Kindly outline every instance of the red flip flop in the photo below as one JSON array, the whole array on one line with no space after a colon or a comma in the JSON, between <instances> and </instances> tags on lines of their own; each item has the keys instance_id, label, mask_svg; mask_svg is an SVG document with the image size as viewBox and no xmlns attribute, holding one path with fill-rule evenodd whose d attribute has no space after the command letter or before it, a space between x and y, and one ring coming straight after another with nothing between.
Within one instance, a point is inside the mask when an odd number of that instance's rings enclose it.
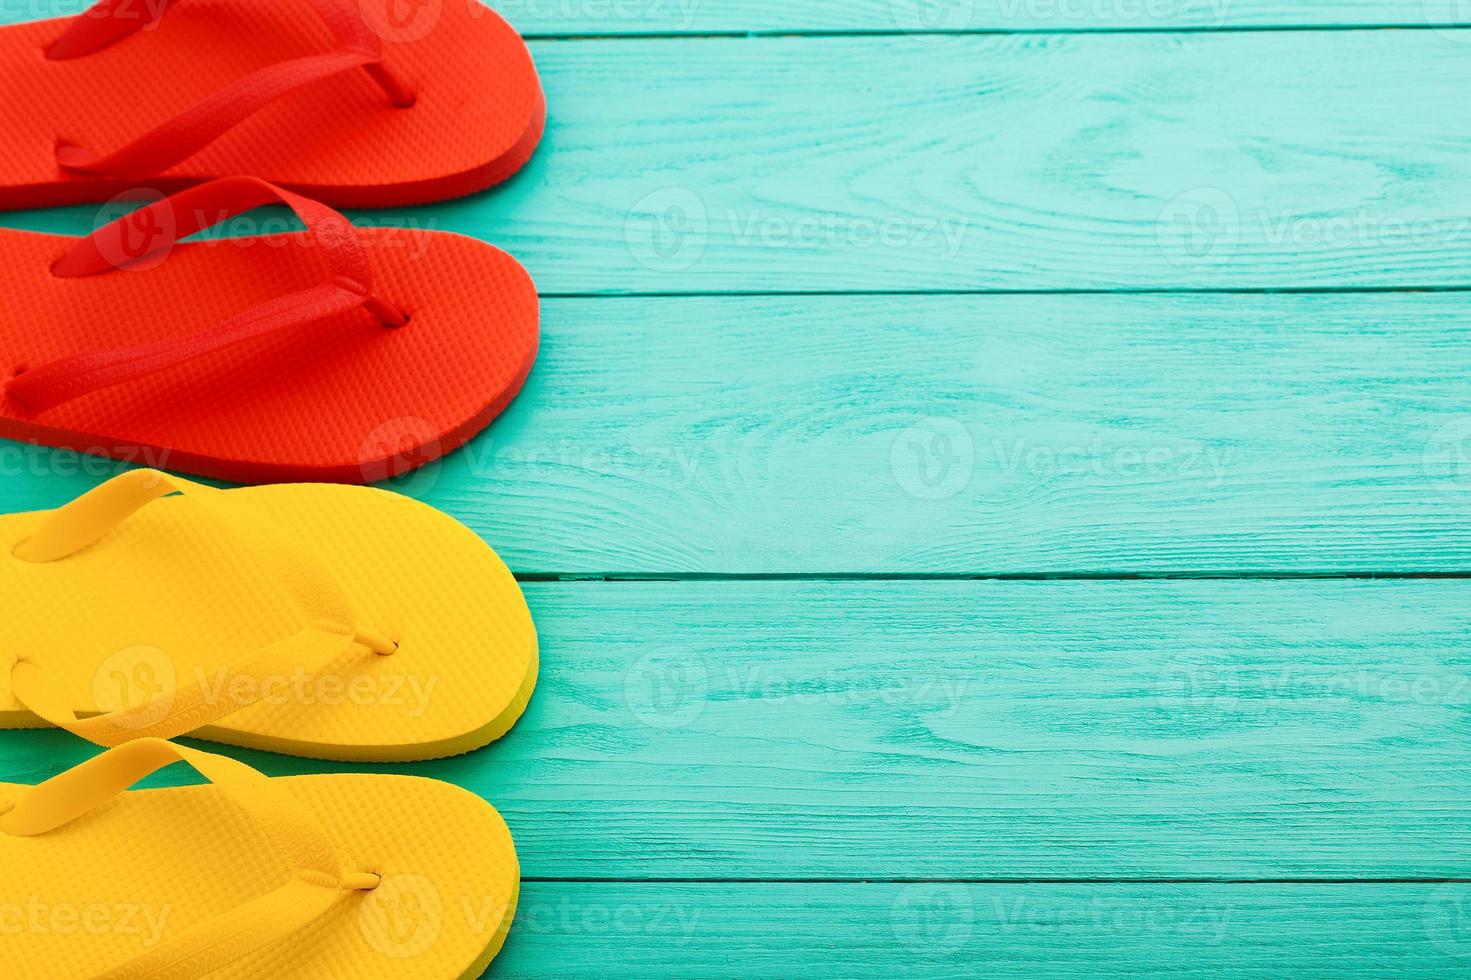
<instances>
[{"instance_id":1,"label":"red flip flop","mask_svg":"<svg viewBox=\"0 0 1471 980\"><path fill-rule=\"evenodd\" d=\"M41 207L106 199L141 182L166 191L225 175L252 174L340 207L385 207L420 203L468 194L504 180L527 162L542 134L546 106L532 60L523 39L498 15L475 0L181 0L103 0L76 18L38 21L0 29L0 134L0 208Z\"/></svg>"},{"instance_id":2,"label":"red flip flop","mask_svg":"<svg viewBox=\"0 0 1471 980\"><path fill-rule=\"evenodd\" d=\"M369 482L402 473L460 445L487 425L520 391L538 347L538 298L529 275L512 257L480 241L450 233L394 228L355 228L337 211L254 178L238 177L209 182L143 207L83 238L0 229L6 300L0 307L0 415L0 435L241 482ZM180 243L181 239L267 203L287 203L308 230Z\"/></svg>"}]
</instances>

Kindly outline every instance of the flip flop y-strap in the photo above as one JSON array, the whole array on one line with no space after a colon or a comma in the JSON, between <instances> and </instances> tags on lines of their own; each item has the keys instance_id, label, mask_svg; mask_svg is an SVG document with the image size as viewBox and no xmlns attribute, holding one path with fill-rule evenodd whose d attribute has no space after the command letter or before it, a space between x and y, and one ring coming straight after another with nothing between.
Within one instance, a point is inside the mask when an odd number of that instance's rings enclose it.
<instances>
[{"instance_id":1,"label":"flip flop y-strap","mask_svg":"<svg viewBox=\"0 0 1471 980\"><path fill-rule=\"evenodd\" d=\"M356 68L365 68L395 107L408 108L415 100L408 85L384 65L381 38L371 29L352 0L311 0L311 5L330 28L337 46L329 52L282 61L245 76L127 145L107 154L61 142L56 149L57 162L65 169L137 181L161 173L193 156L239 123L281 97L304 86ZM136 0L102 0L73 20L67 30L45 53L50 60L68 60L96 52L156 23L167 9L167 1L143 5Z\"/></svg>"},{"instance_id":2,"label":"flip flop y-strap","mask_svg":"<svg viewBox=\"0 0 1471 980\"><path fill-rule=\"evenodd\" d=\"M198 333L140 346L74 354L28 369L6 383L6 391L29 411L40 413L87 394L147 376L252 339L363 308L387 328L406 323L404 315L375 296L372 265L349 220L331 208L253 177L228 177L199 185L131 212L82 239L51 268L62 279L101 275L167 255L181 239L267 203L285 203L303 220L311 240L326 257L327 277L322 284L269 300Z\"/></svg>"},{"instance_id":3,"label":"flip flop y-strap","mask_svg":"<svg viewBox=\"0 0 1471 980\"><path fill-rule=\"evenodd\" d=\"M311 670L333 661L354 646L365 647L372 656L390 656L398 649L392 640L374 631L355 627L348 603L325 569L245 507L222 491L152 470L137 470L122 474L50 514L32 536L15 547L12 555L23 562L44 563L62 561L94 544L146 503L180 492L250 551L272 581L279 584L308 621L297 633L258 648L224 666L224 675L212 683L206 677L128 708L80 719L70 706L72 702L56 679L22 655L11 666L11 693L28 710L48 722L104 747L146 737L173 738L209 725L268 696L269 686L261 680L299 669ZM255 683L234 684L239 677Z\"/></svg>"},{"instance_id":4,"label":"flip flop y-strap","mask_svg":"<svg viewBox=\"0 0 1471 980\"><path fill-rule=\"evenodd\" d=\"M90 980L156 980L203 977L261 946L281 941L322 918L339 900L376 887L382 879L374 872L343 873L335 848L317 818L282 785L235 760L149 738L111 749L31 789L0 820L0 833L16 837L34 837L51 833L96 810L151 773L177 762L186 762L232 798L253 819L289 873L289 880L276 889L126 961L93 973Z\"/></svg>"}]
</instances>

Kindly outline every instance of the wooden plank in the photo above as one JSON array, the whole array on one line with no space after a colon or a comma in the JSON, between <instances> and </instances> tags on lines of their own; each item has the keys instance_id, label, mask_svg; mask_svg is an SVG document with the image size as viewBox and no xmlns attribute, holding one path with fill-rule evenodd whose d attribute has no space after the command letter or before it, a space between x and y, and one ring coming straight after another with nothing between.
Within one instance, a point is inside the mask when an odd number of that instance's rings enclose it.
<instances>
[{"instance_id":1,"label":"wooden plank","mask_svg":"<svg viewBox=\"0 0 1471 980\"><path fill-rule=\"evenodd\" d=\"M1471 568L1471 469L1463 444L1471 429L1464 379L1471 375L1471 346L1463 341L1468 302L1455 295L1338 296L722 298L549 302L543 361L520 403L482 441L404 487L467 521L500 548L518 571L569 573L1078 573L1219 571L1453 571Z\"/></svg>"},{"instance_id":2,"label":"wooden plank","mask_svg":"<svg viewBox=\"0 0 1471 980\"><path fill-rule=\"evenodd\" d=\"M1283 295L700 298L547 301L542 357L525 391L503 419L461 452L396 484L471 524L521 573L666 575L673 573L898 573L941 574L1464 571L1471 567L1471 421L1468 301L1460 295ZM59 505L117 470L111 463L0 443L0 508L20 510Z\"/></svg>"},{"instance_id":3,"label":"wooden plank","mask_svg":"<svg viewBox=\"0 0 1471 980\"><path fill-rule=\"evenodd\" d=\"M611 977L638 980L651 976L726 978L811 976L861 978L1079 977L1160 975L1222 978L1279 976L1464 977L1471 962L1471 941L1463 927L1471 901L1469 885L1107 885L533 883L526 885L508 945L487 976L499 978Z\"/></svg>"},{"instance_id":4,"label":"wooden plank","mask_svg":"<svg viewBox=\"0 0 1471 980\"><path fill-rule=\"evenodd\" d=\"M1471 122L1457 98L1471 83L1470 32L1296 32L1257 33L970 36L939 45L882 38L799 38L537 42L535 49L552 105L552 128L528 172L498 191L408 212L364 214L366 222L402 221L473 234L511 249L548 293L1011 290L1465 286L1471 222ZM7 216L6 222L75 230L90 225L95 208Z\"/></svg>"},{"instance_id":5,"label":"wooden plank","mask_svg":"<svg viewBox=\"0 0 1471 980\"><path fill-rule=\"evenodd\" d=\"M543 644L543 673L529 713L506 739L470 756L408 768L471 788L500 807L516 836L524 874L533 878L1008 879L1471 878L1471 649L1466 642L1471 583L1453 580L1343 581L1286 582L857 582L545 583L527 587ZM0 779L29 782L78 760L86 747L54 733L6 734ZM340 767L251 753L245 757L273 772L336 771Z\"/></svg>"},{"instance_id":6,"label":"wooden plank","mask_svg":"<svg viewBox=\"0 0 1471 980\"><path fill-rule=\"evenodd\" d=\"M444 225L508 244L551 292L1302 287L1464 285L1471 162L1462 151L1471 129L1454 103L1459 82L1471 82L1466 46L1435 32L960 38L942 46L867 39L550 44L539 49L558 125L541 161L511 193L434 209Z\"/></svg>"}]
</instances>

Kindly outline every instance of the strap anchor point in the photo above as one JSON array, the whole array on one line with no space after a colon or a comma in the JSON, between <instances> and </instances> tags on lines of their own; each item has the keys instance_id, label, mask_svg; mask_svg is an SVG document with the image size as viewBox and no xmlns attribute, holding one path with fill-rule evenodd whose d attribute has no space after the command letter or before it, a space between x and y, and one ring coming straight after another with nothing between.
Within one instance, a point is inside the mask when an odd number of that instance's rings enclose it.
<instances>
[{"instance_id":1,"label":"strap anchor point","mask_svg":"<svg viewBox=\"0 0 1471 980\"><path fill-rule=\"evenodd\" d=\"M377 888L382 882L382 877L379 873L367 872L360 873L350 873L343 876L341 886L343 890L352 891L371 891Z\"/></svg>"}]
</instances>

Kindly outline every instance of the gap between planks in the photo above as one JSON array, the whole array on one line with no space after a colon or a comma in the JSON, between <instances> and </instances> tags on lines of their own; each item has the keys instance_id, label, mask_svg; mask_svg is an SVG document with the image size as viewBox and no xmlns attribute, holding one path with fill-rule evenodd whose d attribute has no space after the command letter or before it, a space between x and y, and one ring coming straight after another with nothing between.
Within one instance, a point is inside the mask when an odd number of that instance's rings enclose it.
<instances>
[{"instance_id":1,"label":"gap between planks","mask_svg":"<svg viewBox=\"0 0 1471 980\"><path fill-rule=\"evenodd\" d=\"M892 37L911 39L1001 36L1112 35L1159 35L1289 33L1341 33L1390 30L1399 31L1422 31L1471 30L1471 24L1448 22L1415 22L1407 23L1320 25L1263 25L1168 27L990 28L973 28L950 30L862 29L758 30L721 30L686 33L675 31L594 34L523 31L522 36L526 41L546 42L749 40L879 38Z\"/></svg>"},{"instance_id":2,"label":"gap between planks","mask_svg":"<svg viewBox=\"0 0 1471 980\"><path fill-rule=\"evenodd\" d=\"M1193 581L1230 581L1245 580L1268 581L1456 580L1471 579L1471 570L1438 572L1322 571L1242 570L1222 571L1122 572L1118 571L1035 573L998 573L994 574L874 572L870 573L742 572L727 573L547 572L525 572L515 574L516 581L523 583L642 582L923 582L986 582Z\"/></svg>"},{"instance_id":3,"label":"gap between planks","mask_svg":"<svg viewBox=\"0 0 1471 980\"><path fill-rule=\"evenodd\" d=\"M1334 287L1300 286L1264 287L1124 287L1113 289L1084 288L1006 289L924 289L756 290L588 292L538 292L541 300L594 300L818 298L1010 297L1167 296L1181 295L1200 296L1354 295L1359 294L1382 295L1440 293L1457 294L1471 292L1471 284L1465 285L1402 285L1382 286L1366 285Z\"/></svg>"},{"instance_id":4,"label":"gap between planks","mask_svg":"<svg viewBox=\"0 0 1471 980\"><path fill-rule=\"evenodd\" d=\"M961 884L966 885L1298 885L1307 886L1334 885L1471 884L1471 877L1342 877L1338 878L1206 877L878 877L871 876L795 877L563 877L522 876L521 882L531 884L583 884L682 885L715 884L754 885L760 884L807 885Z\"/></svg>"}]
</instances>

